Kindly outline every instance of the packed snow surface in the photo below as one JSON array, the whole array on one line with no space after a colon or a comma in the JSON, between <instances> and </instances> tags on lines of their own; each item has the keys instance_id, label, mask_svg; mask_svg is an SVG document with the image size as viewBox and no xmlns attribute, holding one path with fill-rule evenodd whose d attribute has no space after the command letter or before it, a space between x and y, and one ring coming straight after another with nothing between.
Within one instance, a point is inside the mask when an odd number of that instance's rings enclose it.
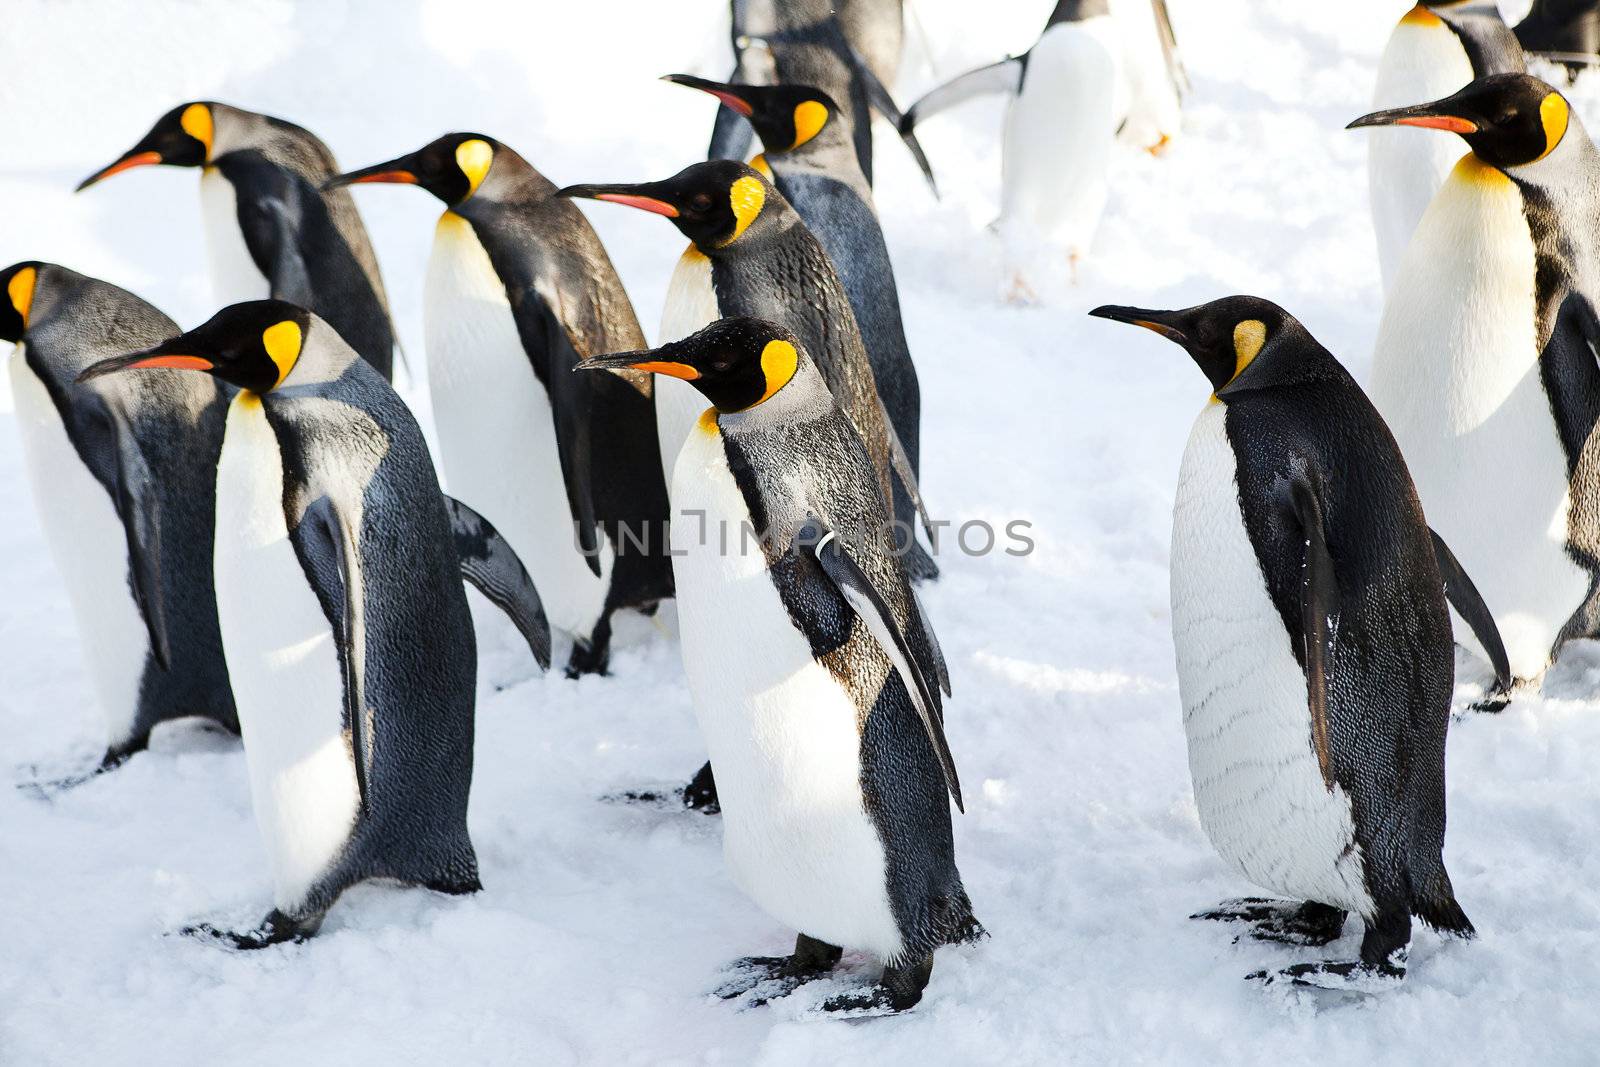
<instances>
[{"instance_id":1,"label":"packed snow surface","mask_svg":"<svg viewBox=\"0 0 1600 1067\"><path fill-rule=\"evenodd\" d=\"M788 951L793 937L734 889L722 864L717 818L603 800L621 790L679 783L702 761L673 633L673 614L622 622L610 677L574 681L537 673L508 624L477 604L483 657L472 825L486 890L463 900L379 885L349 892L314 942L237 955L173 933L195 920L249 925L269 908L270 883L238 742L182 723L122 769L49 801L0 787L0 1063L517 1063L565 1064L1593 1062L1600 1039L1600 652L1571 648L1539 697L1521 697L1499 716L1460 718L1450 735L1448 867L1480 939L1450 944L1419 928L1405 985L1372 997L1260 988L1246 972L1357 951L1358 922L1328 951L1252 943L1188 914L1255 889L1227 871L1200 831L1188 776L1168 625L1168 526L1180 452L1208 385L1179 348L1083 313L1103 301L1173 308L1243 291L1280 301L1364 380L1381 301L1360 134L1341 127L1367 110L1378 54L1405 0L1171 0L1194 88L1181 137L1163 159L1119 150L1108 216L1076 288L1060 280L1034 308L1003 305L1000 254L986 227L997 212L1000 101L976 102L930 121L922 135L944 193L936 202L895 140L880 126L878 197L923 389L924 493L952 521L1032 522L1032 554L941 552L945 579L923 591L954 676L947 725L969 808L956 822L957 857L989 941L941 952L924 1002L902 1017L840 1022L811 1011L829 987L744 1013L707 995L731 958ZM0 262L47 258L134 289L190 327L212 314L194 173L144 168L74 197L74 182L123 151L174 103L211 97L293 119L320 133L347 167L391 158L449 130L478 130L510 143L557 182L655 180L700 158L712 123L710 98L654 80L670 71L727 74L726 5L715 0L573 4L420 0L272 3L8 1L0 43ZM9 397L0 393L0 784L92 758L100 729L66 596L33 511ZM1050 0L986 4L915 0L898 98L1032 43ZM438 203L414 188L359 190L416 380L422 382L421 283ZM586 204L652 333L681 239L661 218ZM871 964L848 955L842 983L869 979ZM1458 704L1482 675L1468 664Z\"/></svg>"}]
</instances>

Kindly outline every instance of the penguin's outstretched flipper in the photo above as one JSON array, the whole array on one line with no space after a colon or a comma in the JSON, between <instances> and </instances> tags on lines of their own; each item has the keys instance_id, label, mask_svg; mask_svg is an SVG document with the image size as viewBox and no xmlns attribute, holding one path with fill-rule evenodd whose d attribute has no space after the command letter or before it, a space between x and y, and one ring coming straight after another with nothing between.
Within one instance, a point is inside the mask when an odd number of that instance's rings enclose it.
<instances>
[{"instance_id":1,"label":"penguin's outstretched flipper","mask_svg":"<svg viewBox=\"0 0 1600 1067\"><path fill-rule=\"evenodd\" d=\"M904 143L917 163L936 199L939 195L937 184L929 162L914 133L914 124L908 122L889 92L862 56L853 49L849 48L850 60L866 91L869 105L895 127Z\"/></svg>"},{"instance_id":2,"label":"penguin's outstretched flipper","mask_svg":"<svg viewBox=\"0 0 1600 1067\"><path fill-rule=\"evenodd\" d=\"M914 651L910 639L897 623L882 594L847 552L837 536L822 520L812 516L795 532L793 550L811 556L838 590L844 600L863 622L902 677L907 691L917 708L932 747L939 761L948 790L958 809L964 812L959 780L942 724L942 708L935 691L929 685L921 664L927 660L925 642L921 658Z\"/></svg>"},{"instance_id":3,"label":"penguin's outstretched flipper","mask_svg":"<svg viewBox=\"0 0 1600 1067\"><path fill-rule=\"evenodd\" d=\"M1508 693L1513 682L1506 650L1492 614L1474 584L1441 536L1430 528L1435 557L1449 602L1468 624L1489 658L1495 674L1496 688L1491 698L1502 697Z\"/></svg>"},{"instance_id":4,"label":"penguin's outstretched flipper","mask_svg":"<svg viewBox=\"0 0 1600 1067\"><path fill-rule=\"evenodd\" d=\"M1339 592L1331 555L1328 548L1320 498L1308 479L1302 476L1294 480L1290 487L1290 505L1303 533L1306 546L1301 595L1304 668L1306 677L1313 746L1325 785L1331 790L1334 783L1327 715L1331 643L1339 610Z\"/></svg>"},{"instance_id":5,"label":"penguin's outstretched flipper","mask_svg":"<svg viewBox=\"0 0 1600 1067\"><path fill-rule=\"evenodd\" d=\"M126 534L131 583L135 599L149 635L152 654L163 671L171 668L171 647L162 592L162 542L159 504L154 498L154 481L131 429L115 419L117 450L113 499Z\"/></svg>"},{"instance_id":6,"label":"penguin's outstretched flipper","mask_svg":"<svg viewBox=\"0 0 1600 1067\"><path fill-rule=\"evenodd\" d=\"M930 91L912 105L904 114L901 120L902 133L908 132L931 116L976 97L992 94L1014 94L1019 91L1026 68L1028 55L1011 56L996 63L969 71Z\"/></svg>"},{"instance_id":7,"label":"penguin's outstretched flipper","mask_svg":"<svg viewBox=\"0 0 1600 1067\"><path fill-rule=\"evenodd\" d=\"M551 633L540 597L528 572L511 547L487 520L462 502L445 495L445 501L463 577L510 617L527 642L532 653L542 669L548 669L551 663Z\"/></svg>"},{"instance_id":8,"label":"penguin's outstretched flipper","mask_svg":"<svg viewBox=\"0 0 1600 1067\"><path fill-rule=\"evenodd\" d=\"M948 665L929 618L920 599L913 589L912 601L917 611L918 617L928 644L928 649L940 688L947 698L952 695Z\"/></svg>"},{"instance_id":9,"label":"penguin's outstretched flipper","mask_svg":"<svg viewBox=\"0 0 1600 1067\"><path fill-rule=\"evenodd\" d=\"M1180 100L1190 92L1191 85L1180 55L1166 0L1152 0L1157 30L1170 78Z\"/></svg>"}]
</instances>

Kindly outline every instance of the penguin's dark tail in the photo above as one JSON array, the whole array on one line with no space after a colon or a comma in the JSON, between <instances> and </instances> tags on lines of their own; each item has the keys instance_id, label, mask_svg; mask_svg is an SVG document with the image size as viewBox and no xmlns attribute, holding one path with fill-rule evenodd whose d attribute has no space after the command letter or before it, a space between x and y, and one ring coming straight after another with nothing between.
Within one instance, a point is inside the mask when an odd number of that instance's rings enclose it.
<instances>
[{"instance_id":1,"label":"penguin's dark tail","mask_svg":"<svg viewBox=\"0 0 1600 1067\"><path fill-rule=\"evenodd\" d=\"M1417 895L1414 905L1415 914L1426 924L1442 935L1468 940L1475 938L1476 930L1455 898L1449 877L1441 863L1423 891Z\"/></svg>"}]
</instances>

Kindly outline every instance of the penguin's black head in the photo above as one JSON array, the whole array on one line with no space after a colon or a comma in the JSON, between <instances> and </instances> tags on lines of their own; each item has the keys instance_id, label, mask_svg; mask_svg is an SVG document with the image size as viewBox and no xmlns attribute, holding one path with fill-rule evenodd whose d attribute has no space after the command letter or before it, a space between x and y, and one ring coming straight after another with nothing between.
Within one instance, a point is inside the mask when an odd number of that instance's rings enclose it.
<instances>
[{"instance_id":1,"label":"penguin's black head","mask_svg":"<svg viewBox=\"0 0 1600 1067\"><path fill-rule=\"evenodd\" d=\"M619 369L629 368L661 374L691 382L722 414L748 410L767 401L793 379L799 364L799 342L785 330L769 322L752 318L730 318L720 320L683 339L652 350L591 357L577 364L574 370Z\"/></svg>"},{"instance_id":2,"label":"penguin's black head","mask_svg":"<svg viewBox=\"0 0 1600 1067\"><path fill-rule=\"evenodd\" d=\"M559 190L558 196L587 198L619 203L666 216L703 252L726 247L741 238L762 215L767 203L782 198L759 172L737 161L717 160L692 165L668 180L650 183L607 185L576 185Z\"/></svg>"},{"instance_id":3,"label":"penguin's black head","mask_svg":"<svg viewBox=\"0 0 1600 1067\"><path fill-rule=\"evenodd\" d=\"M147 350L102 360L85 369L76 379L80 383L111 373L128 369L157 368L206 371L235 386L258 394L272 391L288 377L299 358L310 321L309 311L279 300L260 300L227 306L202 325Z\"/></svg>"},{"instance_id":4,"label":"penguin's black head","mask_svg":"<svg viewBox=\"0 0 1600 1067\"><path fill-rule=\"evenodd\" d=\"M452 133L443 136L414 152L383 163L338 175L324 183L324 189L354 184L379 183L415 184L433 194L449 206L460 204L477 192L488 174L500 145L497 141L477 133Z\"/></svg>"},{"instance_id":5,"label":"penguin's black head","mask_svg":"<svg viewBox=\"0 0 1600 1067\"><path fill-rule=\"evenodd\" d=\"M0 339L15 343L21 340L27 326L41 263L29 261L13 265L0 272L0 292L5 296L0 301Z\"/></svg>"},{"instance_id":6,"label":"penguin's black head","mask_svg":"<svg viewBox=\"0 0 1600 1067\"><path fill-rule=\"evenodd\" d=\"M178 106L164 115L138 143L115 161L80 182L76 191L81 191L107 177L138 166L161 164L177 166L202 166L210 161L215 127L212 105L205 102L196 102Z\"/></svg>"},{"instance_id":7,"label":"penguin's black head","mask_svg":"<svg viewBox=\"0 0 1600 1067\"><path fill-rule=\"evenodd\" d=\"M1498 74L1476 80L1453 95L1434 102L1371 113L1352 122L1347 128L1403 125L1443 130L1461 135L1481 161L1500 168L1521 166L1543 159L1561 143L1571 121L1570 107L1564 97L1545 82L1525 74Z\"/></svg>"},{"instance_id":8,"label":"penguin's black head","mask_svg":"<svg viewBox=\"0 0 1600 1067\"><path fill-rule=\"evenodd\" d=\"M838 113L837 105L824 92L808 86L787 84L764 86L740 85L714 82L688 75L667 75L664 80L698 89L713 96L749 121L769 154L777 155L797 149L813 140Z\"/></svg>"},{"instance_id":9,"label":"penguin's black head","mask_svg":"<svg viewBox=\"0 0 1600 1067\"><path fill-rule=\"evenodd\" d=\"M1213 385L1214 393L1219 393L1244 377L1268 343L1297 324L1280 306L1261 298L1241 295L1225 298L1184 310L1162 311L1121 306L1102 306L1088 313L1092 316L1128 323L1149 329L1184 347Z\"/></svg>"}]
</instances>

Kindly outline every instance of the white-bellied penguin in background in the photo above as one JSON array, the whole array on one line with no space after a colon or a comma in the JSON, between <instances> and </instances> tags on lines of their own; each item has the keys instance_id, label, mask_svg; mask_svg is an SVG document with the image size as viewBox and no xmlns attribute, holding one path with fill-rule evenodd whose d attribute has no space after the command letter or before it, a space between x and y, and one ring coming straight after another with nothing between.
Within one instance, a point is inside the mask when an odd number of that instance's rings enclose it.
<instances>
[{"instance_id":1,"label":"white-bellied penguin in background","mask_svg":"<svg viewBox=\"0 0 1600 1067\"><path fill-rule=\"evenodd\" d=\"M169 372L76 384L78 373L102 358L158 343L180 333L172 319L130 292L55 264L33 261L0 270L0 338L16 343L7 365L29 479L48 544L69 594L88 669L105 721L105 751L99 767L107 770L146 747L153 726L179 717L202 716L236 734L239 728L218 628L211 561L214 523L214 484L227 404L223 391L211 379Z\"/></svg>"},{"instance_id":2,"label":"white-bellied penguin in background","mask_svg":"<svg viewBox=\"0 0 1600 1067\"><path fill-rule=\"evenodd\" d=\"M1523 51L1492 0L1446 0L1419 4L1400 19L1389 39L1380 63L1372 107L1388 108L1436 99L1454 92L1478 77L1525 70ZM1369 196L1384 286L1390 286L1418 222L1460 158L1459 146L1443 139L1420 138L1402 131L1375 130L1368 141Z\"/></svg>"},{"instance_id":3,"label":"white-bellied penguin in background","mask_svg":"<svg viewBox=\"0 0 1600 1067\"><path fill-rule=\"evenodd\" d=\"M1392 283L1379 326L1370 381L1371 396L1400 443L1430 518L1477 580L1493 611L1517 680L1536 682L1563 642L1600 633L1600 467L1592 437L1600 412L1600 327L1595 310L1600 293L1600 155L1566 100L1550 86L1526 74L1507 74L1481 79L1443 100L1371 114L1351 126L1414 126L1460 134L1470 147L1423 216Z\"/></svg>"},{"instance_id":4,"label":"white-bellied penguin in background","mask_svg":"<svg viewBox=\"0 0 1600 1067\"><path fill-rule=\"evenodd\" d=\"M833 0L731 0L732 36L735 66L730 82L754 85L798 84L817 87L841 107L840 121L849 132L861 170L870 184L873 174L871 118L875 111L899 131L904 118L873 66L886 53L887 40L868 41L868 36L884 37L880 29L868 35L868 23L886 24L891 16L885 11L873 14L857 10L844 21ZM743 161L749 156L753 129L735 109L725 106L718 110L707 158ZM935 180L926 158L910 128L900 135L932 188ZM892 0L852 0L854 7L887 7ZM864 34L860 40L852 40L850 31Z\"/></svg>"},{"instance_id":5,"label":"white-bellied penguin in background","mask_svg":"<svg viewBox=\"0 0 1600 1067\"><path fill-rule=\"evenodd\" d=\"M710 82L684 75L669 75L668 80L710 93L748 119L766 149L755 165L762 169L822 246L848 296L889 421L914 473L920 481L920 388L915 365L907 345L893 268L873 203L871 187L859 167L835 102L817 89L801 86L743 86ZM903 530L914 530L918 521L915 502L902 491L894 496L895 518ZM938 574L932 559L918 557L912 570L918 579Z\"/></svg>"},{"instance_id":6,"label":"white-bellied penguin in background","mask_svg":"<svg viewBox=\"0 0 1600 1067\"><path fill-rule=\"evenodd\" d=\"M568 675L603 671L608 662L612 612L627 608L650 611L672 591L671 563L666 553L667 495L656 434L652 377L639 371L587 376L569 373L580 359L607 352L639 350L645 343L630 301L602 244L582 212L514 150L481 134L453 132L401 158L338 176L330 185L376 182L416 184L448 205L437 226L426 280L424 314L430 395L446 487L488 517L530 569L552 624L575 638Z\"/></svg>"},{"instance_id":7,"label":"white-bellied penguin in background","mask_svg":"<svg viewBox=\"0 0 1600 1067\"><path fill-rule=\"evenodd\" d=\"M224 304L270 297L299 304L320 315L387 379L391 377L395 336L375 253L349 191L321 187L340 170L331 150L313 133L286 121L207 100L180 105L163 116L133 148L77 185L80 191L112 175L143 165L201 167L200 188L205 235L215 298Z\"/></svg>"},{"instance_id":8,"label":"white-bellied penguin in background","mask_svg":"<svg viewBox=\"0 0 1600 1067\"><path fill-rule=\"evenodd\" d=\"M1515 28L1515 34L1525 51L1565 66L1569 85L1584 70L1600 62L1600 0L1533 0L1529 13Z\"/></svg>"},{"instance_id":9,"label":"white-bellied penguin in background","mask_svg":"<svg viewBox=\"0 0 1600 1067\"><path fill-rule=\"evenodd\" d=\"M1174 508L1171 572L1172 627L1193 787L1201 824L1222 858L1241 876L1290 900L1239 899L1195 918L1251 922L1255 937L1322 945L1337 938L1348 912L1366 924L1359 961L1297 964L1273 975L1306 984L1338 986L1404 976L1414 914L1440 932L1470 938L1474 930L1457 903L1442 858L1445 829L1445 745L1455 675L1447 595L1494 645L1494 621L1442 540L1430 531L1396 443L1354 380L1297 320L1269 301L1239 295L1178 312L1104 306L1090 314L1149 328L1185 348L1215 389L1196 420L1184 454Z\"/></svg>"},{"instance_id":10,"label":"white-bellied penguin in background","mask_svg":"<svg viewBox=\"0 0 1600 1067\"><path fill-rule=\"evenodd\" d=\"M343 889L367 878L385 878L455 894L479 889L477 865L466 822L473 753L476 649L462 575L513 616L542 666L549 663L549 632L535 590L515 556L484 519L441 493L420 429L398 395L325 321L281 300L231 305L196 329L150 348L93 364L80 380L138 367L208 372L240 390L230 404L216 480L216 586L222 638L239 712L256 818L270 856L275 907L257 928L240 934L195 927L245 949L311 936Z\"/></svg>"},{"instance_id":11,"label":"white-bellied penguin in background","mask_svg":"<svg viewBox=\"0 0 1600 1067\"><path fill-rule=\"evenodd\" d=\"M938 946L982 935L954 862L949 797L961 804L958 780L944 733L941 689L948 694L947 668L890 537L878 470L796 334L772 323L730 318L655 351L597 357L584 368L636 367L688 381L711 402L677 459L672 490L673 507L703 512L707 526L728 536L701 537L685 523L672 526L683 658L697 716L717 772L726 858L733 878L770 916L800 932L793 956L742 960L721 995L772 998L832 969L845 946L868 952L887 965L877 987L835 998L827 1007L905 1009L920 1000Z\"/></svg>"},{"instance_id":12,"label":"white-bellied penguin in background","mask_svg":"<svg viewBox=\"0 0 1600 1067\"><path fill-rule=\"evenodd\" d=\"M1026 53L963 75L925 95L904 116L907 131L934 114L978 95L999 92L1010 96L1003 135L1001 209L995 226L1006 246L1009 271L1008 299L1025 303L1038 297L1034 276L1047 269L1047 257L1064 255L1074 278L1080 261L1089 253L1108 199L1111 156L1118 133L1143 147L1159 150L1178 132L1185 82L1164 4L1133 0L1124 5L1102 0L1060 0L1037 42Z\"/></svg>"}]
</instances>

